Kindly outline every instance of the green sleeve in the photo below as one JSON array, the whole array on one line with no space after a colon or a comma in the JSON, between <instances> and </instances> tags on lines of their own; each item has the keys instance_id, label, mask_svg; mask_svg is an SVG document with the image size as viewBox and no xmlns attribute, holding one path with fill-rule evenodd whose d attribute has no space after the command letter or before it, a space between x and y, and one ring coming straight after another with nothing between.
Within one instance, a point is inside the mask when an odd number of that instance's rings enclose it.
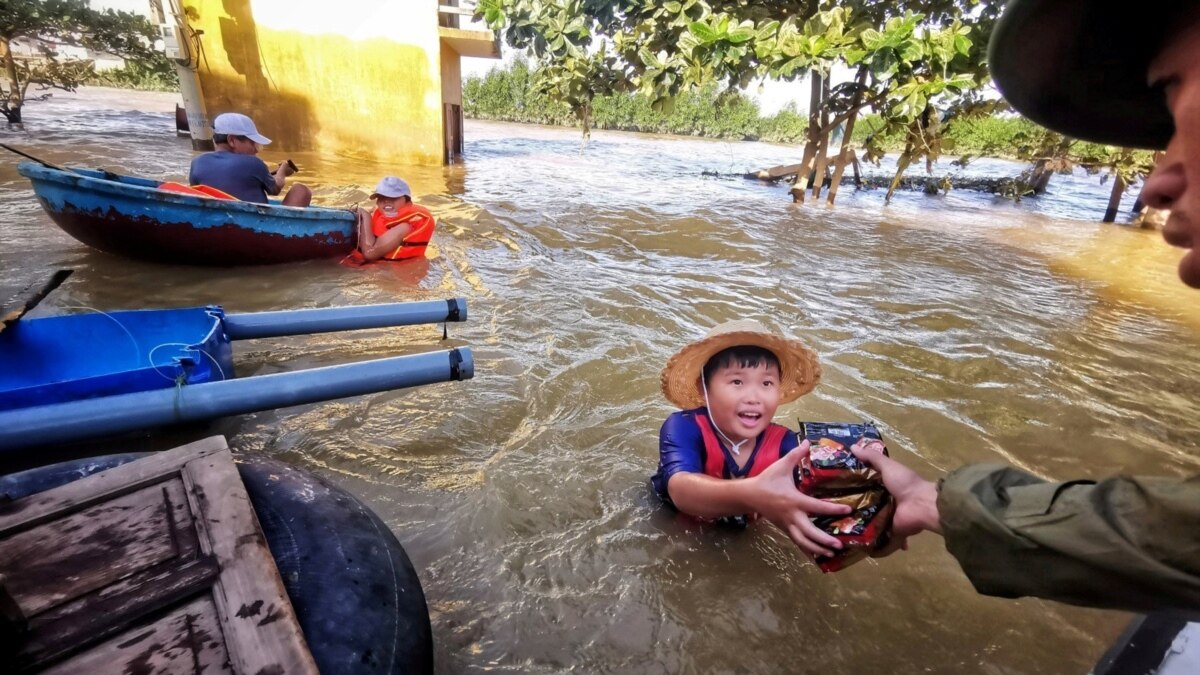
<instances>
[{"instance_id":1,"label":"green sleeve","mask_svg":"<svg viewBox=\"0 0 1200 675\"><path fill-rule=\"evenodd\" d=\"M970 465L948 475L940 485L938 505L946 546L980 593L1004 597L1034 596L1073 604L1136 611L1171 609L1200 609L1200 476L1189 479L1118 477L1099 482L1085 481L1051 483L1014 468L990 465Z\"/></svg>"}]
</instances>

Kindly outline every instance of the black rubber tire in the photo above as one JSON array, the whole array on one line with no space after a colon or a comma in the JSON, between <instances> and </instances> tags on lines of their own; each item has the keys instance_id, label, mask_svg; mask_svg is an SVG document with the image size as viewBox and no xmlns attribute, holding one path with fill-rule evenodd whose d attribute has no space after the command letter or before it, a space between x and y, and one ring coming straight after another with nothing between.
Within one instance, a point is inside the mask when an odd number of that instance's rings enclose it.
<instances>
[{"instance_id":1,"label":"black rubber tire","mask_svg":"<svg viewBox=\"0 0 1200 675\"><path fill-rule=\"evenodd\" d=\"M237 457L238 468L317 666L323 675L429 673L433 670L432 636L427 607L417 574L397 538L381 520L355 497L312 474L272 459L250 456ZM19 499L140 458L149 453L133 453L69 461L0 477L0 495Z\"/></svg>"}]
</instances>

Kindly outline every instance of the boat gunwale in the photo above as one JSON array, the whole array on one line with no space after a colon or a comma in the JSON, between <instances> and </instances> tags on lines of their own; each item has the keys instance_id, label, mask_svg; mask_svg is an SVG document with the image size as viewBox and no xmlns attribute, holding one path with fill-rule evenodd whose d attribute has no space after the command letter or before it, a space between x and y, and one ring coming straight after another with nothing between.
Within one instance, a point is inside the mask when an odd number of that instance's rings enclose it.
<instances>
[{"instance_id":1,"label":"boat gunwale","mask_svg":"<svg viewBox=\"0 0 1200 675\"><path fill-rule=\"evenodd\" d=\"M85 190L101 194L115 194L127 198L150 202L157 202L176 207L210 210L235 211L261 216L295 220L342 221L349 223L355 222L356 218L349 210L318 206L297 207L211 198L164 191L157 188L134 185L117 180L107 179L81 173L52 169L33 162L26 161L18 164L18 173L30 180L37 194L39 180L79 190ZM105 172L116 176L154 181L145 177ZM77 167L80 171L97 172L101 170Z\"/></svg>"}]
</instances>

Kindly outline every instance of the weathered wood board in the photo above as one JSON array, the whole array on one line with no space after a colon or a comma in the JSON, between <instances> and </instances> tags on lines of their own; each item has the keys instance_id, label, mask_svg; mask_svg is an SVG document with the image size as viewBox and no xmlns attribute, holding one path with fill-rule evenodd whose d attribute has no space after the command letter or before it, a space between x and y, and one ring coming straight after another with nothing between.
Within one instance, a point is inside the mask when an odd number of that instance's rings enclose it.
<instances>
[{"instance_id":1,"label":"weathered wood board","mask_svg":"<svg viewBox=\"0 0 1200 675\"><path fill-rule=\"evenodd\" d=\"M0 657L5 672L88 673L230 673L250 675L317 674L310 654L224 438L214 437L125 465L0 506L0 583L9 600L3 635L18 637Z\"/></svg>"}]
</instances>

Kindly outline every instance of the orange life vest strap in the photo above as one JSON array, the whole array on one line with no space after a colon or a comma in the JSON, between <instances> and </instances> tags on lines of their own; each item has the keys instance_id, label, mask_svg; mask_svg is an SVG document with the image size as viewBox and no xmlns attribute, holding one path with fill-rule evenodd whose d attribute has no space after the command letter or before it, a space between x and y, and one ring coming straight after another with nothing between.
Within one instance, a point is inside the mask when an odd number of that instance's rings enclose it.
<instances>
[{"instance_id":1,"label":"orange life vest strap","mask_svg":"<svg viewBox=\"0 0 1200 675\"><path fill-rule=\"evenodd\" d=\"M236 201L236 198L216 188L205 185L200 185L190 186L175 182L166 181L159 184L158 189L165 191L188 195Z\"/></svg>"}]
</instances>

